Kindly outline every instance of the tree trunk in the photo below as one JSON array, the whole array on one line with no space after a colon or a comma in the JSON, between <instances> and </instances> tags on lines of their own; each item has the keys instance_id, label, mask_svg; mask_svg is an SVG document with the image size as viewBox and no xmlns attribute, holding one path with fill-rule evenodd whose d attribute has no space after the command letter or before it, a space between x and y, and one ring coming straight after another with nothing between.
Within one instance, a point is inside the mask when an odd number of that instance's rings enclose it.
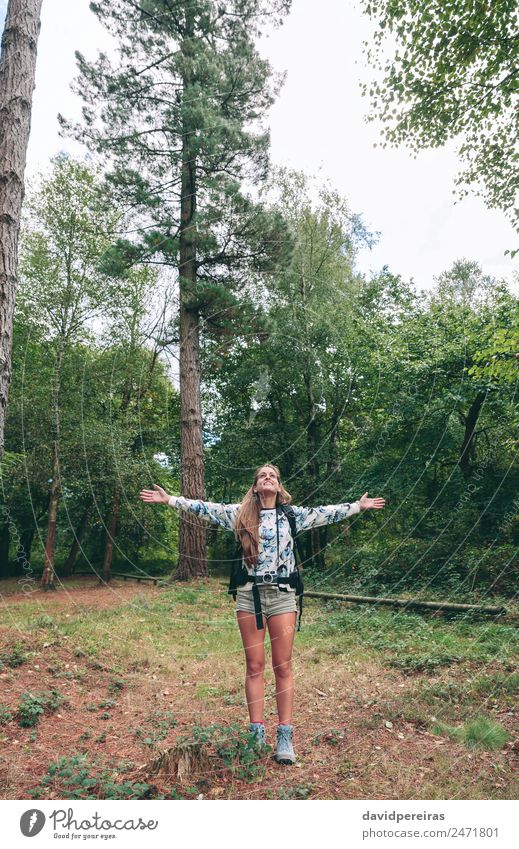
<instances>
[{"instance_id":1,"label":"tree trunk","mask_svg":"<svg viewBox=\"0 0 519 849\"><path fill-rule=\"evenodd\" d=\"M145 544L149 539L149 535L144 524L139 525L137 540L133 557L134 561L136 567L140 567L141 557L142 550Z\"/></svg>"},{"instance_id":2,"label":"tree trunk","mask_svg":"<svg viewBox=\"0 0 519 849\"><path fill-rule=\"evenodd\" d=\"M52 428L52 461L51 484L49 494L47 530L44 555L44 567L41 582L42 588L46 590L55 589L54 578L55 580L54 561L55 548L57 529L57 521L60 489L59 452L60 422L60 392L61 370L63 351L62 345L60 343L56 356L54 391L54 416Z\"/></svg>"},{"instance_id":3,"label":"tree trunk","mask_svg":"<svg viewBox=\"0 0 519 849\"><path fill-rule=\"evenodd\" d=\"M113 495L110 523L107 530L107 535L103 562L102 577L103 581L108 582L111 578L111 568L113 556L113 544L115 537L120 507L120 487L116 484Z\"/></svg>"},{"instance_id":4,"label":"tree trunk","mask_svg":"<svg viewBox=\"0 0 519 849\"><path fill-rule=\"evenodd\" d=\"M474 434L477 422L481 409L486 398L487 392L479 391L470 407L466 417L464 417L465 429L460 458L458 462L462 473L465 479L469 477L472 471L470 462L472 451Z\"/></svg>"},{"instance_id":5,"label":"tree trunk","mask_svg":"<svg viewBox=\"0 0 519 849\"><path fill-rule=\"evenodd\" d=\"M72 574L84 534L88 524L89 508L88 506L84 511L84 512L74 533L74 536L69 553L63 567L63 576L69 576Z\"/></svg>"},{"instance_id":6,"label":"tree trunk","mask_svg":"<svg viewBox=\"0 0 519 849\"><path fill-rule=\"evenodd\" d=\"M12 327L15 304L17 279L18 241L21 209L24 195L24 178L26 155L30 132L32 97L34 87L37 47L40 25L41 0L9 0L1 43L0 64L0 462L4 455L4 434L11 370Z\"/></svg>"},{"instance_id":7,"label":"tree trunk","mask_svg":"<svg viewBox=\"0 0 519 849\"><path fill-rule=\"evenodd\" d=\"M330 526L326 525L319 528L319 549L323 562L323 568L327 567L326 566L325 559L325 553L328 543L328 535L329 527Z\"/></svg>"},{"instance_id":8,"label":"tree trunk","mask_svg":"<svg viewBox=\"0 0 519 849\"><path fill-rule=\"evenodd\" d=\"M183 134L183 156L181 180L181 216L179 240L180 344L179 358L180 385L181 463L181 493L188 498L205 499L204 466L200 388L199 345L199 311L196 305L196 154L193 131L188 120L184 119ZM184 514L181 510L179 530L179 563L174 579L183 580L207 575L205 526L196 516ZM190 54L192 50L193 22L193 8L187 5L185 35L181 50L187 58L183 81L183 98L188 103L191 93Z\"/></svg>"},{"instance_id":9,"label":"tree trunk","mask_svg":"<svg viewBox=\"0 0 519 849\"><path fill-rule=\"evenodd\" d=\"M44 568L41 580L41 586L46 590L55 588L54 581L55 577L54 564L54 558L57 528L57 521L59 498L60 493L58 449L57 439L53 443L52 455L52 477L49 495L47 531L44 554Z\"/></svg>"},{"instance_id":10,"label":"tree trunk","mask_svg":"<svg viewBox=\"0 0 519 849\"><path fill-rule=\"evenodd\" d=\"M0 528L0 579L8 577L9 563L10 530L8 521L4 522Z\"/></svg>"}]
</instances>

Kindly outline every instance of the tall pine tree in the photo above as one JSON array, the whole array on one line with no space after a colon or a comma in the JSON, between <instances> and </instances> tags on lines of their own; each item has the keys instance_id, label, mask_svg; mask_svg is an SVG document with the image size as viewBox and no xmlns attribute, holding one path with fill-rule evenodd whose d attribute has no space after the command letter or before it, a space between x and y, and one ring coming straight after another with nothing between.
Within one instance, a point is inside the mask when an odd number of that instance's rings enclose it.
<instances>
[{"instance_id":1,"label":"tall pine tree","mask_svg":"<svg viewBox=\"0 0 519 849\"><path fill-rule=\"evenodd\" d=\"M4 430L11 371L12 326L16 295L18 248L21 211L24 194L24 176L31 121L31 115L42 0L9 0L2 37L0 56L0 461L4 450Z\"/></svg>"},{"instance_id":2,"label":"tall pine tree","mask_svg":"<svg viewBox=\"0 0 519 849\"><path fill-rule=\"evenodd\" d=\"M232 333L232 327L255 315L253 284L285 262L291 246L281 215L267 210L242 187L260 185L268 173L269 132L260 123L275 97L283 80L259 54L254 43L265 25L279 26L292 0L186 0L96 0L90 7L118 42L118 66L102 53L92 64L77 53L80 74L77 87L85 102L82 125L72 125L60 116L61 125L110 161L112 190L134 214L135 230L132 239L119 240L113 251L113 263L158 262L178 268L181 419L181 492L188 497L205 498L199 355L201 332ZM194 518L180 515L180 558L176 577L183 579L207 574L205 526Z\"/></svg>"}]
</instances>

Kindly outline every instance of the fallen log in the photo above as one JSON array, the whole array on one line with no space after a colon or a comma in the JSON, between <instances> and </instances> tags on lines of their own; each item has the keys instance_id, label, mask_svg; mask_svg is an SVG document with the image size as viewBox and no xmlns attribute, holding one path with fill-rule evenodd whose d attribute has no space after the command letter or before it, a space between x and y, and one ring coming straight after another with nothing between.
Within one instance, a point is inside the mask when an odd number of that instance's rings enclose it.
<instances>
[{"instance_id":1,"label":"fallen log","mask_svg":"<svg viewBox=\"0 0 519 849\"><path fill-rule=\"evenodd\" d=\"M159 577L144 575L133 574L116 572L111 572L111 577L119 578L123 578L123 580L137 580L137 582L146 581L152 581L155 586L158 581L165 579Z\"/></svg>"},{"instance_id":2,"label":"fallen log","mask_svg":"<svg viewBox=\"0 0 519 849\"><path fill-rule=\"evenodd\" d=\"M414 599L407 599L361 596L337 593L327 593L311 591L305 591L304 597L345 601L359 603L377 604L418 609L445 610L462 612L475 611L482 613L494 615L504 615L508 613L507 608L489 605L479 605L437 601L425 601Z\"/></svg>"},{"instance_id":3,"label":"fallen log","mask_svg":"<svg viewBox=\"0 0 519 849\"><path fill-rule=\"evenodd\" d=\"M415 599L406 599L375 597L326 592L304 591L304 598L314 598L328 600L337 600L357 603L380 604L388 606L407 607L418 609L447 610L463 612L471 610L493 615L506 615L508 612L507 608L503 607L488 605L477 605L456 603L452 602L430 601L423 601ZM509 617L515 621L516 616ZM222 586L227 586L227 584L222 583Z\"/></svg>"},{"instance_id":4,"label":"fallen log","mask_svg":"<svg viewBox=\"0 0 519 849\"><path fill-rule=\"evenodd\" d=\"M160 581L164 578L145 575L116 572L110 572L110 578L122 578L124 581L129 580L135 580L140 583L142 581L152 581L155 586ZM106 579L104 579L102 575L92 571L85 571L83 572L75 572L72 576L80 575L82 576L91 575L99 578L99 583L107 583Z\"/></svg>"}]
</instances>

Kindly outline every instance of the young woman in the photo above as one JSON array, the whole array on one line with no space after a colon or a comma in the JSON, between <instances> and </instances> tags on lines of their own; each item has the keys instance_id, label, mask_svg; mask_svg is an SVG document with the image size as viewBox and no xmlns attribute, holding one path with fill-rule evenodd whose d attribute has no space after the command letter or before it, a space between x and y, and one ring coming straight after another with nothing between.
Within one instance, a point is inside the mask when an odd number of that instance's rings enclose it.
<instances>
[{"instance_id":1,"label":"young woman","mask_svg":"<svg viewBox=\"0 0 519 849\"><path fill-rule=\"evenodd\" d=\"M296 760L292 742L293 677L291 659L297 613L295 589L285 582L278 586L277 577L286 578L295 570L294 545L287 517L276 510L279 503L289 504L292 498L282 485L278 466L268 464L256 469L253 482L240 504L215 503L171 495L154 483L155 490L142 490L139 497L145 502L164 503L207 519L234 533L241 543L243 551L243 561L251 580L237 589L236 612L246 658L245 688L250 720L249 730L257 737L260 748L265 745L264 710L264 673L265 661L264 646L265 624L268 628L271 642L273 671L275 675L278 717L276 761L292 765ZM368 491L358 501L314 508L291 506L295 515L297 533L315 527L337 522L368 509L382 509L385 505L384 498L368 498ZM258 631L253 596L254 583L260 593L263 628Z\"/></svg>"}]
</instances>

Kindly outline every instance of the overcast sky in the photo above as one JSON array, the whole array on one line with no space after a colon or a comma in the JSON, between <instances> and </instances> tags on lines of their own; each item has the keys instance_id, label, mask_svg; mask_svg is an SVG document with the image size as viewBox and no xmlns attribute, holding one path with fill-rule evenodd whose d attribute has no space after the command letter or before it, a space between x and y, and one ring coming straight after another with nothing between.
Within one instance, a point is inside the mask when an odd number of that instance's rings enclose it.
<instances>
[{"instance_id":1,"label":"overcast sky","mask_svg":"<svg viewBox=\"0 0 519 849\"><path fill-rule=\"evenodd\" d=\"M377 247L362 252L357 265L362 271L379 270L384 264L407 279L413 279L419 288L430 288L434 276L449 268L456 259L463 257L480 262L485 273L510 280L517 264L504 255L505 249L515 247L514 231L502 212L486 209L482 201L472 196L457 202L453 194L454 178L460 168L454 142L442 149L422 151L416 159L405 149L381 149L373 145L381 140L379 125L363 121L370 104L360 95L359 81L369 81L373 75L363 56L362 42L371 33L372 23L362 15L359 0L318 0L293 0L292 11L282 27L261 41L260 50L278 70L288 71L283 90L270 112L272 161L326 177L348 200L352 211L361 214L368 228L382 232ZM82 151L78 144L59 137L56 116L59 111L68 117L79 117L80 101L69 89L76 72L74 49L93 59L98 48L107 49L109 42L103 29L88 7L88 0L43 0L42 23L39 45L27 170L29 175L46 166L50 157L60 150ZM1 28L7 0L0 0Z\"/></svg>"}]
</instances>

